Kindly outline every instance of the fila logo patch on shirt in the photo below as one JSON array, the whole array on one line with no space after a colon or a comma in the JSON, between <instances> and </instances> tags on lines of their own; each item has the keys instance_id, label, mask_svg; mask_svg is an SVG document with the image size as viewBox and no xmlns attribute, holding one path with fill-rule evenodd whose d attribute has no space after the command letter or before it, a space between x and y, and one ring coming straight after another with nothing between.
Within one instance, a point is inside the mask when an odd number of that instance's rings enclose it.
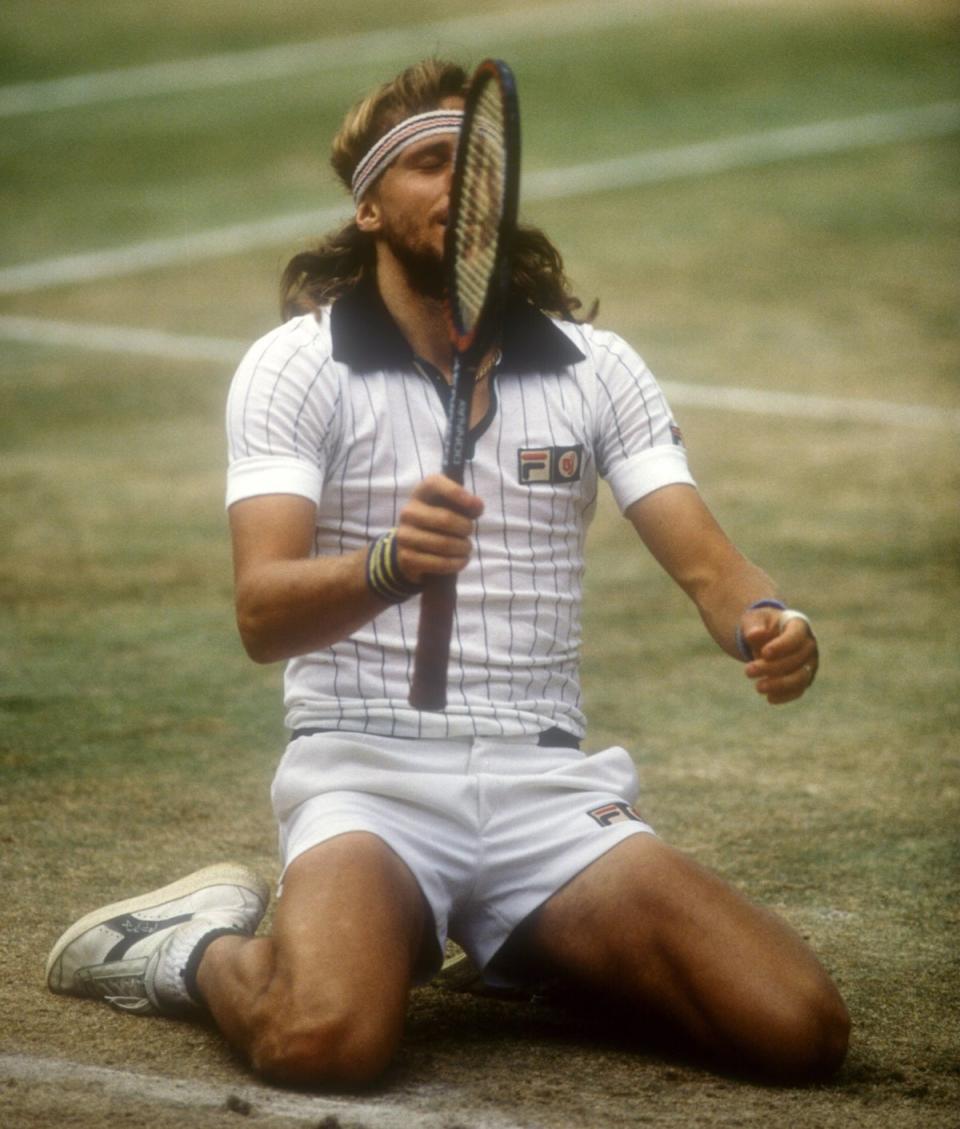
<instances>
[{"instance_id":1,"label":"fila logo patch on shirt","mask_svg":"<svg viewBox=\"0 0 960 1129\"><path fill-rule=\"evenodd\" d=\"M581 480L582 445L561 447L524 448L518 449L518 467L519 481L526 485L543 484L560 485Z\"/></svg>"}]
</instances>

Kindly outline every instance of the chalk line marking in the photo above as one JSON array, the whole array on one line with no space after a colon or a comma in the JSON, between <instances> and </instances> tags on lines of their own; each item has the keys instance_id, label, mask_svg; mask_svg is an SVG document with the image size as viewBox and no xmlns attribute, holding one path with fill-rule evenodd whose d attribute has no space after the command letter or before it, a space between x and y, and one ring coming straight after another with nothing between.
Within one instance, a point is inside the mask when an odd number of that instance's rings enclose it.
<instances>
[{"instance_id":1,"label":"chalk line marking","mask_svg":"<svg viewBox=\"0 0 960 1129\"><path fill-rule=\"evenodd\" d=\"M0 315L0 337L26 344L111 353L132 356L146 356L167 360L221 363L236 366L251 343L233 339L179 334L158 330L58 321L12 315Z\"/></svg>"},{"instance_id":2,"label":"chalk line marking","mask_svg":"<svg viewBox=\"0 0 960 1129\"><path fill-rule=\"evenodd\" d=\"M524 176L522 194L525 202L553 200L761 166L781 161L831 154L902 141L929 140L960 131L960 100L894 111L757 132L566 167L532 172ZM348 203L113 248L0 268L0 295L134 274L179 263L217 257L316 236L351 214Z\"/></svg>"},{"instance_id":3,"label":"chalk line marking","mask_svg":"<svg viewBox=\"0 0 960 1129\"><path fill-rule=\"evenodd\" d=\"M116 278L180 263L220 257L319 235L328 227L341 222L350 214L346 206L340 205L226 226L185 235L149 240L121 247L67 256L0 270L0 294L33 291L56 285L83 283L103 278Z\"/></svg>"},{"instance_id":4,"label":"chalk line marking","mask_svg":"<svg viewBox=\"0 0 960 1129\"><path fill-rule=\"evenodd\" d=\"M960 431L960 409L858 398L848 398L724 386L662 381L663 388L673 405L771 416L939 430ZM236 366L251 342L228 338L176 334L163 331L127 327L67 322L0 314L0 338L45 347L90 350L125 355Z\"/></svg>"},{"instance_id":5,"label":"chalk line marking","mask_svg":"<svg viewBox=\"0 0 960 1129\"><path fill-rule=\"evenodd\" d=\"M671 403L685 406L791 418L881 425L888 426L960 431L960 409L940 408L935 406L860 398L849 398L735 387L663 381L662 385Z\"/></svg>"},{"instance_id":6,"label":"chalk line marking","mask_svg":"<svg viewBox=\"0 0 960 1129\"><path fill-rule=\"evenodd\" d=\"M504 10L410 25L185 59L22 83L0 87L0 118L121 100L238 85L383 62L393 62L400 56L420 57L443 44L458 48L494 39L501 43L505 38L542 39L580 32L587 26L592 32L640 21L676 8L679 3L652 3L641 0L608 0L603 4L585 4L580 0L560 3L516 6Z\"/></svg>"},{"instance_id":7,"label":"chalk line marking","mask_svg":"<svg viewBox=\"0 0 960 1129\"><path fill-rule=\"evenodd\" d=\"M960 101L953 100L898 110L773 129L714 140L534 173L524 180L524 192L538 200L557 198L666 181L687 176L695 177L804 157L827 155L896 142L933 139L960 131Z\"/></svg>"},{"instance_id":8,"label":"chalk line marking","mask_svg":"<svg viewBox=\"0 0 960 1129\"><path fill-rule=\"evenodd\" d=\"M307 1095L278 1090L255 1084L214 1084L195 1080L147 1074L20 1054L0 1054L0 1076L20 1082L45 1083L58 1088L67 1083L95 1086L110 1096L159 1105L191 1108L226 1109L231 1094L234 1102L248 1103L251 1119L259 1123L264 1114L317 1124L330 1115L346 1119L350 1124L367 1122L378 1129L449 1129L450 1124L466 1122L474 1129L520 1129L517 1123L495 1112L455 1108L431 1112L438 1102L455 1096L449 1087L425 1086L389 1097L354 1099Z\"/></svg>"}]
</instances>

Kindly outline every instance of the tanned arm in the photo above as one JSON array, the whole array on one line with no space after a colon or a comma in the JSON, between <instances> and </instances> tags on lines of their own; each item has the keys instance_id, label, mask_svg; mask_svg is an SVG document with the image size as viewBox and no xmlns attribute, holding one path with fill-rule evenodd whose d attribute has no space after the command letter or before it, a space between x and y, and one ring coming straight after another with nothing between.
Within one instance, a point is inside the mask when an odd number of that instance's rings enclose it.
<instances>
[{"instance_id":1,"label":"tanned arm","mask_svg":"<svg viewBox=\"0 0 960 1129\"><path fill-rule=\"evenodd\" d=\"M749 561L729 540L693 486L673 485L657 490L629 506L626 514L653 556L694 602L710 634L724 651L740 658L736 642L737 627L755 657L745 665L746 674L772 705L799 698L812 682L818 661L817 643L805 622L797 618L781 623L781 614L775 607L745 611L755 601L776 599L776 586L764 571Z\"/></svg>"},{"instance_id":2,"label":"tanned arm","mask_svg":"<svg viewBox=\"0 0 960 1129\"><path fill-rule=\"evenodd\" d=\"M233 504L229 512L233 551L236 613L241 638L250 657L262 664L286 659L340 642L384 610L388 604L370 590L366 581L367 546L342 556L311 557L315 526L315 505L301 496L276 494L253 497ZM481 500L443 476L432 476L422 481L400 513L396 536L401 573L410 583L419 584L427 573L447 574L460 571L470 558L475 520L483 509Z\"/></svg>"}]
</instances>

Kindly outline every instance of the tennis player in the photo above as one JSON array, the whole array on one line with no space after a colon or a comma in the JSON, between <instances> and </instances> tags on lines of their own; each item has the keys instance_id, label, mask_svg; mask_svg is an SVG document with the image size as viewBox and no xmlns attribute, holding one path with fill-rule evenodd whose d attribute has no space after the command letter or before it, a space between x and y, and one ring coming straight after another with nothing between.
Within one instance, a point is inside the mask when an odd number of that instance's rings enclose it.
<instances>
[{"instance_id":1,"label":"tennis player","mask_svg":"<svg viewBox=\"0 0 960 1129\"><path fill-rule=\"evenodd\" d=\"M349 1087L377 1079L398 1047L410 988L438 973L448 937L457 940L491 986L519 986L549 977L620 1005L642 1037L760 1077L801 1082L830 1075L845 1058L849 1023L842 999L815 956L788 926L655 835L640 813L634 761L622 747L585 755L578 669L584 541L602 477L649 552L690 597L718 646L744 665L747 682L774 705L806 694L819 666L817 643L807 618L781 601L771 580L731 545L700 497L665 397L641 359L620 337L582 321L555 249L541 232L523 227L514 247L512 292L498 348L482 371L472 412L471 457L463 487L438 474L452 361L440 265L466 73L456 66L429 60L379 88L348 114L333 144L332 163L356 202L354 220L288 265L283 282L285 323L250 348L228 397L229 505L240 634L254 661L286 661L285 700L290 739L271 790L282 854L282 887L270 935L255 935L268 901L268 885L241 866L213 866L157 891L108 906L72 925L49 954L48 981L53 991L102 998L124 1011L181 1015L207 1011L259 1074L292 1085ZM418 713L407 704L421 585L432 573L459 575L447 710Z\"/></svg>"}]
</instances>

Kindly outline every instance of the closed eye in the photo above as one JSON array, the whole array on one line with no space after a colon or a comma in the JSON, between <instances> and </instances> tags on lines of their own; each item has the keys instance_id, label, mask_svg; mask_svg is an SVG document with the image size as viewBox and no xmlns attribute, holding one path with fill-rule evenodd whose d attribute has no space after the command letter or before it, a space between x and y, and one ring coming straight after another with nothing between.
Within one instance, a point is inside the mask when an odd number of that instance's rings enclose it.
<instances>
[{"instance_id":1,"label":"closed eye","mask_svg":"<svg viewBox=\"0 0 960 1129\"><path fill-rule=\"evenodd\" d=\"M424 171L434 171L444 169L452 163L454 154L454 147L450 140L441 139L436 141L424 144L413 148L401 156L402 163L408 167Z\"/></svg>"}]
</instances>

